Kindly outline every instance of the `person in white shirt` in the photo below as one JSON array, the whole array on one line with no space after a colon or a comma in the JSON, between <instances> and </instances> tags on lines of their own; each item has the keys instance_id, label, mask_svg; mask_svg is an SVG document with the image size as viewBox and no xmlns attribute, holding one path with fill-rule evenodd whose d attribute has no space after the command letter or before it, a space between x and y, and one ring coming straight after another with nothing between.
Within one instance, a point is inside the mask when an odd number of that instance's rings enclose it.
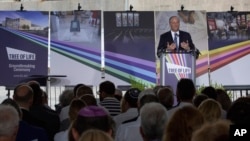
<instances>
[{"instance_id":1,"label":"person in white shirt","mask_svg":"<svg viewBox=\"0 0 250 141\"><path fill-rule=\"evenodd\" d=\"M129 120L138 116L138 112L137 103L138 97L141 91L137 88L131 88L127 90L122 100L123 105L122 107L122 111L124 111L124 112L118 115L113 117L114 120L116 124L117 129L124 121L125 121Z\"/></svg>"},{"instance_id":2,"label":"person in white shirt","mask_svg":"<svg viewBox=\"0 0 250 141\"><path fill-rule=\"evenodd\" d=\"M121 124L118 128L115 137L115 141L143 141L143 139L141 135L140 134L140 130L141 116L139 115L135 120L124 124ZM154 102L159 102L159 101L154 92L152 89L147 89L143 91L139 94L138 101L138 105L139 111L141 107L147 103Z\"/></svg>"}]
</instances>

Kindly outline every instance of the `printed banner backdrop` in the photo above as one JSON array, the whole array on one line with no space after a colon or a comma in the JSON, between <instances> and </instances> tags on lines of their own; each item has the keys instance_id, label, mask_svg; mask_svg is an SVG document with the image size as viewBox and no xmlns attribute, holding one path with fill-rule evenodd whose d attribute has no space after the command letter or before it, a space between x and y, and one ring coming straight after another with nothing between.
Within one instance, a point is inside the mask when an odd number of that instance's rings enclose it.
<instances>
[{"instance_id":1,"label":"printed banner backdrop","mask_svg":"<svg viewBox=\"0 0 250 141\"><path fill-rule=\"evenodd\" d=\"M0 60L1 71L0 80L0 85L7 86L14 86L17 84L33 79L31 75L47 75L48 65L48 12L28 11L21 12L15 11L0 11L0 34L1 38L0 47L0 53L1 51ZM42 81L42 86L46 81Z\"/></svg>"},{"instance_id":2,"label":"printed banner backdrop","mask_svg":"<svg viewBox=\"0 0 250 141\"><path fill-rule=\"evenodd\" d=\"M196 85L200 85L207 84L208 82L207 70L208 66L208 56L207 29L206 16L206 12L202 11L157 11L156 10L155 15L156 37L155 50L157 50L160 38L160 35L170 30L169 19L172 16L178 16L180 19L180 30L182 30L190 33L191 36L196 48L200 50L201 54L197 60L196 61ZM159 82L160 76L160 60L159 60L156 55L157 63L157 74L158 83L161 83ZM175 84L172 85L173 89L175 90Z\"/></svg>"},{"instance_id":3,"label":"printed banner backdrop","mask_svg":"<svg viewBox=\"0 0 250 141\"><path fill-rule=\"evenodd\" d=\"M249 85L250 81L249 77L245 77L249 75L250 63L249 65L250 40L250 12L238 12L211 12L207 13L208 30L209 40L210 61L211 75L211 79L212 83L217 83L225 85Z\"/></svg>"},{"instance_id":4,"label":"printed banner backdrop","mask_svg":"<svg viewBox=\"0 0 250 141\"><path fill-rule=\"evenodd\" d=\"M66 78L60 78L52 84L69 85L74 85L78 83L83 83L89 85L98 85L101 80L101 11L56 11L51 13L51 65L51 74L56 75L66 75Z\"/></svg>"},{"instance_id":5,"label":"printed banner backdrop","mask_svg":"<svg viewBox=\"0 0 250 141\"><path fill-rule=\"evenodd\" d=\"M141 12L119 11L114 11L110 12L106 11L108 12L104 12L104 27L105 61L105 71L110 74L126 82L130 83L131 79L141 83L147 85L145 86L155 85L156 81L156 76L155 69L156 71L155 58L155 50L154 46L155 42L154 35L154 12L147 12L139 11Z\"/></svg>"}]
</instances>

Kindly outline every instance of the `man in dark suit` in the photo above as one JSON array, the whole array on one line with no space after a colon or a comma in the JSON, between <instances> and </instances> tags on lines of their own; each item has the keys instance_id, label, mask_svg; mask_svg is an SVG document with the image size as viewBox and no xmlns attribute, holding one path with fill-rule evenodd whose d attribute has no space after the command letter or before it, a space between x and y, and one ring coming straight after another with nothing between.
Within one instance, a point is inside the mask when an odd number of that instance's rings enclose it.
<instances>
[{"instance_id":1,"label":"man in dark suit","mask_svg":"<svg viewBox=\"0 0 250 141\"><path fill-rule=\"evenodd\" d=\"M36 126L44 128L44 123L40 120L31 115L30 110L31 105L32 107L33 101L33 91L31 87L26 84L20 84L15 87L13 95L13 100L19 105L20 109L22 112L22 120L34 126Z\"/></svg>"},{"instance_id":2,"label":"man in dark suit","mask_svg":"<svg viewBox=\"0 0 250 141\"><path fill-rule=\"evenodd\" d=\"M173 16L169 18L169 23L171 30L161 35L157 51L158 58L162 52L166 52L167 51L172 52L177 51L190 51L195 49L195 45L193 43L191 36L188 32L182 31L179 29L180 25L180 20L177 16Z\"/></svg>"},{"instance_id":3,"label":"man in dark suit","mask_svg":"<svg viewBox=\"0 0 250 141\"><path fill-rule=\"evenodd\" d=\"M53 141L54 137L54 136L59 130L60 126L60 122L59 115L54 113L56 112L51 112L47 107L43 105L43 91L40 87L40 86L39 82L35 81L29 81L27 84L32 88L34 96L33 99L33 103L31 107L30 108L30 114L37 119L43 122L44 124L44 129L47 131L49 138L50 141Z\"/></svg>"}]
</instances>

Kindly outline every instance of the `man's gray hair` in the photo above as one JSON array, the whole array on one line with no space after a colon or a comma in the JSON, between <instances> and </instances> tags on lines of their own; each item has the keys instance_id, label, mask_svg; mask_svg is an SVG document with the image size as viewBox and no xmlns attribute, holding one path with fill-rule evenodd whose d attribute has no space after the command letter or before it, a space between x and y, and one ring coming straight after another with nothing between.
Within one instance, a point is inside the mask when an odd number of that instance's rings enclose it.
<instances>
[{"instance_id":1,"label":"man's gray hair","mask_svg":"<svg viewBox=\"0 0 250 141\"><path fill-rule=\"evenodd\" d=\"M163 134L164 129L166 125L167 119L167 111L165 107L159 103L153 102L149 103L148 103L143 106L140 111L141 119L141 127L144 134L146 138L150 140L157 139L161 139Z\"/></svg>"},{"instance_id":2,"label":"man's gray hair","mask_svg":"<svg viewBox=\"0 0 250 141\"><path fill-rule=\"evenodd\" d=\"M0 137L3 136L12 136L15 132L18 127L19 123L19 118L18 113L12 106L8 105L4 105L0 104L0 114L1 112L0 117Z\"/></svg>"}]
</instances>

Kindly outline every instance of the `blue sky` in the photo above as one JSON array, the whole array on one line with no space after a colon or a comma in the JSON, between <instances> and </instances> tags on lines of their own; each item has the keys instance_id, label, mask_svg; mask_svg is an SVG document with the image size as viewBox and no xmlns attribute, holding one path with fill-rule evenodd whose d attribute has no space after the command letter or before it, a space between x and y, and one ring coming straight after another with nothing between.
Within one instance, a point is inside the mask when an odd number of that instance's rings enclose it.
<instances>
[{"instance_id":1,"label":"blue sky","mask_svg":"<svg viewBox=\"0 0 250 141\"><path fill-rule=\"evenodd\" d=\"M39 11L27 11L23 12L15 11L0 11L0 22L1 24L3 20L4 21L6 17L13 18L23 18L31 21L33 25L34 24L44 27L47 27L48 25L48 17L49 19L48 15L43 15L43 13Z\"/></svg>"}]
</instances>

